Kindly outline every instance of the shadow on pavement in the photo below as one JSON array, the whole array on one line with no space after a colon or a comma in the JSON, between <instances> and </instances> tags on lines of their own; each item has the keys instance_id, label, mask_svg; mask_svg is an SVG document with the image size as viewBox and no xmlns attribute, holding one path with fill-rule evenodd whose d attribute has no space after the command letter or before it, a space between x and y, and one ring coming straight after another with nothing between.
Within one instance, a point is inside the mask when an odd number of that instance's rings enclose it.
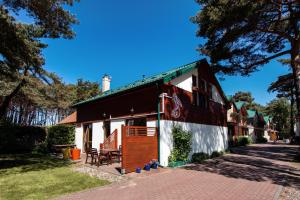
<instances>
[{"instance_id":1,"label":"shadow on pavement","mask_svg":"<svg viewBox=\"0 0 300 200\"><path fill-rule=\"evenodd\" d=\"M207 172L219 174L231 178L235 178L246 179L252 181L256 181L260 182L265 181L271 181L275 184L285 186L289 186L295 188L300 189L300 170L290 166L286 163L281 161L293 161L293 156L298 149L294 146L289 147L285 145L284 146L276 145L273 146L269 145L255 145L247 147L237 148L233 150L233 154L226 155L222 157L211 160L206 161L201 164L194 164L188 165L182 168L189 170L193 170Z\"/></svg>"}]
</instances>

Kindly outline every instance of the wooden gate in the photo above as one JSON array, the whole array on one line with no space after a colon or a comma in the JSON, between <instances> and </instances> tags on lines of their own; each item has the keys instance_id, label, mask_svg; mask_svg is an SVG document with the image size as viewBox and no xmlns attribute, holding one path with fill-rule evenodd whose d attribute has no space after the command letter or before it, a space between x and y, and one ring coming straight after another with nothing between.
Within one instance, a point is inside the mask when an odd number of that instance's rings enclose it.
<instances>
[{"instance_id":1,"label":"wooden gate","mask_svg":"<svg viewBox=\"0 0 300 200\"><path fill-rule=\"evenodd\" d=\"M157 127L128 126L124 126L123 124L122 129L122 169L125 169L125 173L133 172L137 167L142 168L153 159L158 159L158 148L157 131Z\"/></svg>"}]
</instances>

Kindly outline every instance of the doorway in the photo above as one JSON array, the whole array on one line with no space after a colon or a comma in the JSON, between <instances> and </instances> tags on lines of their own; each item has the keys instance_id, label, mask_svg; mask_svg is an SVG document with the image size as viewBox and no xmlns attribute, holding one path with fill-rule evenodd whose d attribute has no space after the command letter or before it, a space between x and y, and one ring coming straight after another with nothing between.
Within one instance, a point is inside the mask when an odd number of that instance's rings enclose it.
<instances>
[{"instance_id":1,"label":"doorway","mask_svg":"<svg viewBox=\"0 0 300 200\"><path fill-rule=\"evenodd\" d=\"M105 139L109 137L111 133L111 125L110 127L111 123L108 119L106 122L105 120L103 125L104 131L104 135Z\"/></svg>"},{"instance_id":2,"label":"doorway","mask_svg":"<svg viewBox=\"0 0 300 200\"><path fill-rule=\"evenodd\" d=\"M84 126L83 143L84 151L85 153L88 149L92 148L92 124L85 124Z\"/></svg>"}]
</instances>

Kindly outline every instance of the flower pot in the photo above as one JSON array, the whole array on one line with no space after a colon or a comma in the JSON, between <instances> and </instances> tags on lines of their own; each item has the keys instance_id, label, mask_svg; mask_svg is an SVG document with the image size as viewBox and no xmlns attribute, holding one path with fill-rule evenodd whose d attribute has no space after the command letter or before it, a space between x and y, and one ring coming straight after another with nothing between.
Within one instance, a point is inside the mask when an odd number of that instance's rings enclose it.
<instances>
[{"instance_id":1,"label":"flower pot","mask_svg":"<svg viewBox=\"0 0 300 200\"><path fill-rule=\"evenodd\" d=\"M156 163L153 163L151 167L154 169L157 169L158 167L158 163L154 162Z\"/></svg>"},{"instance_id":2,"label":"flower pot","mask_svg":"<svg viewBox=\"0 0 300 200\"><path fill-rule=\"evenodd\" d=\"M144 170L149 171L150 171L151 166L148 164L144 166Z\"/></svg>"},{"instance_id":3,"label":"flower pot","mask_svg":"<svg viewBox=\"0 0 300 200\"><path fill-rule=\"evenodd\" d=\"M141 168L136 168L136 173L141 173Z\"/></svg>"}]
</instances>

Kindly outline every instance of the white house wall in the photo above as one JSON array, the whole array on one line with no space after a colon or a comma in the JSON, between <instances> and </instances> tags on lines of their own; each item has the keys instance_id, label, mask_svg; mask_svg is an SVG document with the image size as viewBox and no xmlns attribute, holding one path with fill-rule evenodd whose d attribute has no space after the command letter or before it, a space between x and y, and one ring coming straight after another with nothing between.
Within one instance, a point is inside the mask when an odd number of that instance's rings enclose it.
<instances>
[{"instance_id":1,"label":"white house wall","mask_svg":"<svg viewBox=\"0 0 300 200\"><path fill-rule=\"evenodd\" d=\"M166 120L161 120L160 127L160 163L163 167L168 165L168 158L173 148L172 129L175 124L179 125L185 130L191 132L193 136L192 139L192 150L190 156L194 153L200 152L204 152L210 154L214 151L223 151L228 148L228 131L227 127L215 126L210 125L200 124L181 122L177 122Z\"/></svg>"},{"instance_id":2,"label":"white house wall","mask_svg":"<svg viewBox=\"0 0 300 200\"><path fill-rule=\"evenodd\" d=\"M78 124L77 126L76 124L75 131L75 143L77 148L81 149L81 152L83 152L82 149L83 151L82 145L83 147L83 128L82 124Z\"/></svg>"},{"instance_id":3,"label":"white house wall","mask_svg":"<svg viewBox=\"0 0 300 200\"><path fill-rule=\"evenodd\" d=\"M195 69L191 71L176 78L172 80L171 79L171 84L176 86L182 89L187 91L192 92L192 75L198 76L198 74L197 69Z\"/></svg>"},{"instance_id":4,"label":"white house wall","mask_svg":"<svg viewBox=\"0 0 300 200\"><path fill-rule=\"evenodd\" d=\"M100 148L100 143L103 143L104 139L104 133L103 126L103 122L101 121L102 122L97 122L92 124L92 148L97 148L98 151Z\"/></svg>"},{"instance_id":5,"label":"white house wall","mask_svg":"<svg viewBox=\"0 0 300 200\"><path fill-rule=\"evenodd\" d=\"M113 132L116 128L118 131L118 148L121 144L122 134L121 130L122 131L121 127L123 126L121 125L125 125L125 120L111 120L111 132Z\"/></svg>"}]
</instances>

